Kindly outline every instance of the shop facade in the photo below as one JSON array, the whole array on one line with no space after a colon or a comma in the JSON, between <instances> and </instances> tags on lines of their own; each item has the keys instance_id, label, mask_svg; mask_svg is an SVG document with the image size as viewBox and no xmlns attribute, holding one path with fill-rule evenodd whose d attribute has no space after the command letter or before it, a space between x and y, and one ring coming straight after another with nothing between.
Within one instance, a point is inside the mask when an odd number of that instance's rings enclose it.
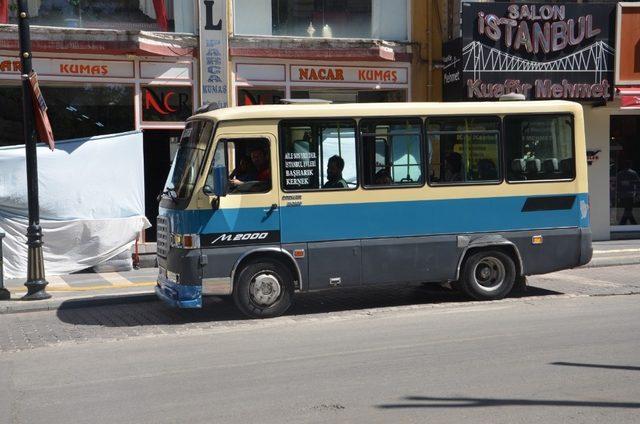
<instances>
[{"instance_id":1,"label":"shop facade","mask_svg":"<svg viewBox=\"0 0 640 424\"><path fill-rule=\"evenodd\" d=\"M551 4L505 3L462 3L461 35L443 44L443 88L445 101L478 101L497 100L504 94L519 93L531 100L545 100L560 99L576 101L583 104L589 173L589 191L591 203L591 222L594 240L605 240L624 237L640 237L640 227L633 222L640 222L640 196L636 196L634 175L640 174L640 150L637 146L640 123L637 110L625 109L614 77L616 50L616 2L598 4L556 3ZM638 178L638 194L640 194L640 178Z\"/></svg>"},{"instance_id":2,"label":"shop facade","mask_svg":"<svg viewBox=\"0 0 640 424\"><path fill-rule=\"evenodd\" d=\"M155 224L157 213L156 196L162 191L184 122L191 115L199 103L197 71L197 39L195 35L146 33L127 31L111 31L107 33L93 29L69 29L56 27L32 27L33 67L37 72L56 141L143 129L144 154L145 184L145 204L146 214L153 227L144 232L140 241L155 242ZM0 145L22 144L22 102L16 26L6 25L0 35L0 111Z\"/></svg>"},{"instance_id":3,"label":"shop facade","mask_svg":"<svg viewBox=\"0 0 640 424\"><path fill-rule=\"evenodd\" d=\"M411 28L411 2L407 0L359 0L351 2L323 2L293 1L283 2L236 0L231 3L233 19L229 44L229 98L231 105L272 104L284 99L323 99L338 103L363 102L398 102L411 101L411 50L408 42Z\"/></svg>"}]
</instances>

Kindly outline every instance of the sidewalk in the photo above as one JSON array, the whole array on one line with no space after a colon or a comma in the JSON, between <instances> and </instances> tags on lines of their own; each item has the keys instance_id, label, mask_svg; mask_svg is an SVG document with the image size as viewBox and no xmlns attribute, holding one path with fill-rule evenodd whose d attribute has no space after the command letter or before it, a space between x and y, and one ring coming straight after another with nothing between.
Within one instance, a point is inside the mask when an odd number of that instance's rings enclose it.
<instances>
[{"instance_id":1,"label":"sidewalk","mask_svg":"<svg viewBox=\"0 0 640 424\"><path fill-rule=\"evenodd\" d=\"M47 290L53 297L47 300L26 302L18 300L26 293L23 279L12 279L5 281L5 286L11 293L12 301L0 301L0 314L7 313L59 309L63 303L65 308L103 305L107 304L128 303L147 301L155 298L154 289L157 272L157 268L143 268L138 270L116 273L85 273L60 276L47 276L48 285ZM592 261L583 268L640 264L640 240L615 240L617 241L593 242L594 253Z\"/></svg>"}]
</instances>

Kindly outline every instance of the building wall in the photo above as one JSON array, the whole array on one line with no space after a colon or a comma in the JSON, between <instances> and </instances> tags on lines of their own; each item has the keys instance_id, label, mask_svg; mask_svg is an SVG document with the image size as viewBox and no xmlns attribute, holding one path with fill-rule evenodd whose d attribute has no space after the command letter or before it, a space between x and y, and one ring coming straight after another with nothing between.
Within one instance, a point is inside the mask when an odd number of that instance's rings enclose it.
<instances>
[{"instance_id":1,"label":"building wall","mask_svg":"<svg viewBox=\"0 0 640 424\"><path fill-rule=\"evenodd\" d=\"M432 0L411 0L411 36L413 57L411 78L412 82L411 101L442 101L442 73L440 69L435 69L435 65L441 62L443 35L443 21L442 17L446 15L446 1Z\"/></svg>"}]
</instances>

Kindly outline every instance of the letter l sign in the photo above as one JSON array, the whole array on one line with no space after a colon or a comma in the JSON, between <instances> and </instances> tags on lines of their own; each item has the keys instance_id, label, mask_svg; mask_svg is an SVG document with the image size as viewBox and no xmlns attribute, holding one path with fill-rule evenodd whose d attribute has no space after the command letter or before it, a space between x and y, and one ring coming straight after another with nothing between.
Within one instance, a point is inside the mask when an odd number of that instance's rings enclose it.
<instances>
[{"instance_id":1,"label":"letter l sign","mask_svg":"<svg viewBox=\"0 0 640 424\"><path fill-rule=\"evenodd\" d=\"M204 3L206 10L206 21L205 30L222 30L222 20L220 19L217 24L213 25L213 14L214 0L205 0Z\"/></svg>"}]
</instances>

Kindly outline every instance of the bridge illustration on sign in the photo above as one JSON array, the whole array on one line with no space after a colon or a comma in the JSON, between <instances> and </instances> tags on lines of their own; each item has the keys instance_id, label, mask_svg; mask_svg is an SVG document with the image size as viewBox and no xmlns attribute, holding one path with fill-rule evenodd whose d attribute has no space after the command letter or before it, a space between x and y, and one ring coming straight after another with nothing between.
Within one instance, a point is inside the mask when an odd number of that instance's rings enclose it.
<instances>
[{"instance_id":1,"label":"bridge illustration on sign","mask_svg":"<svg viewBox=\"0 0 640 424\"><path fill-rule=\"evenodd\" d=\"M603 41L598 41L571 54L552 61L542 62L524 59L489 46L474 40L463 48L464 71L473 73L473 79L480 79L482 73L501 72L556 72L569 73L573 72L588 73L593 73L594 83L602 81L603 74L612 71L612 61L614 54L614 49Z\"/></svg>"}]
</instances>

